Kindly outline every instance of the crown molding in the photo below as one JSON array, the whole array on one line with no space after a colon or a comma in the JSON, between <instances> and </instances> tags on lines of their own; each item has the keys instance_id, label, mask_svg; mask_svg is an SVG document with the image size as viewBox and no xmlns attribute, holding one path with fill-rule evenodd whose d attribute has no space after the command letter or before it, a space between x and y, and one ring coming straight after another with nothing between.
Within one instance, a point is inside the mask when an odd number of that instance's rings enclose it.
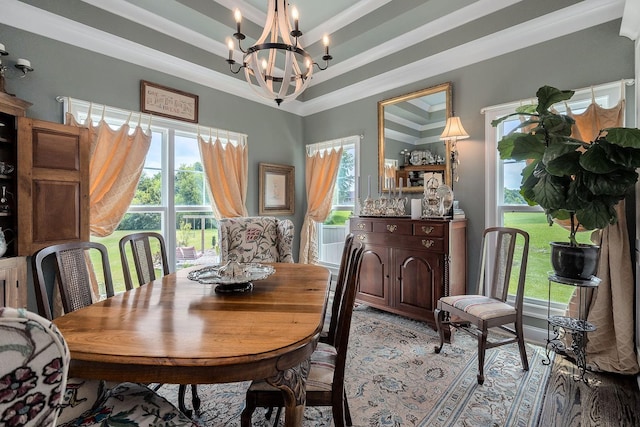
<instances>
[{"instance_id":1,"label":"crown molding","mask_svg":"<svg viewBox=\"0 0 640 427\"><path fill-rule=\"evenodd\" d=\"M409 64L304 102L297 114L306 116L384 92L498 56L515 51L616 19L622 17L624 0L584 0L584 1L560 10L511 27Z\"/></svg>"},{"instance_id":2,"label":"crown molding","mask_svg":"<svg viewBox=\"0 0 640 427\"><path fill-rule=\"evenodd\" d=\"M312 84L315 85L347 73L402 50L446 32L452 30L470 22L522 1L523 0L480 0L475 3L458 10L448 15L437 19L366 51L331 66L325 70L315 75Z\"/></svg>"},{"instance_id":3,"label":"crown molding","mask_svg":"<svg viewBox=\"0 0 640 427\"><path fill-rule=\"evenodd\" d=\"M638 41L640 34L640 1L636 0L626 0L624 7L623 17L620 30L620 35L628 38L634 41Z\"/></svg>"},{"instance_id":4,"label":"crown molding","mask_svg":"<svg viewBox=\"0 0 640 427\"><path fill-rule=\"evenodd\" d=\"M257 96L245 81L175 57L54 14L17 0L0 0L0 22L7 25L117 59L172 75L187 80L255 102L302 116L306 116L391 90L500 55L518 50L622 17L624 12L633 11L633 5L637 5L637 0L609 0L585 0L560 10L481 38L329 93L306 101L289 101L278 107L271 101ZM228 52L223 44L203 36L176 24L168 26L173 36L220 56L224 57ZM360 55L314 75L315 83L350 71L368 63ZM504 7L522 0L481 0L454 13L459 13L458 19L477 19L478 15L472 17L473 8ZM113 4L127 3L127 9L146 25L159 18L121 0L110 0ZM445 31L454 27L441 18L442 22L435 21L411 32L415 38L427 29ZM401 37L394 39L394 43L414 43ZM83 0L93 4L98 4L97 0ZM391 49L393 44L385 47Z\"/></svg>"}]
</instances>

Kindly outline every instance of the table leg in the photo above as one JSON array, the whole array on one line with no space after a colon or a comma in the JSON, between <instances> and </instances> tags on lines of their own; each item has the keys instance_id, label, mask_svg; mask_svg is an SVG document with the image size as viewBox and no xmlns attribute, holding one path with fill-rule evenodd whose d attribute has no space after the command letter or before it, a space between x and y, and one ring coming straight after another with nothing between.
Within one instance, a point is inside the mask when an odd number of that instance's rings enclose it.
<instances>
[{"instance_id":1,"label":"table leg","mask_svg":"<svg viewBox=\"0 0 640 427\"><path fill-rule=\"evenodd\" d=\"M276 376L266 379L268 383L281 390L283 394L285 403L285 427L302 427L303 415L306 402L306 383L310 368L310 363L308 359L298 365L280 372Z\"/></svg>"}]
</instances>

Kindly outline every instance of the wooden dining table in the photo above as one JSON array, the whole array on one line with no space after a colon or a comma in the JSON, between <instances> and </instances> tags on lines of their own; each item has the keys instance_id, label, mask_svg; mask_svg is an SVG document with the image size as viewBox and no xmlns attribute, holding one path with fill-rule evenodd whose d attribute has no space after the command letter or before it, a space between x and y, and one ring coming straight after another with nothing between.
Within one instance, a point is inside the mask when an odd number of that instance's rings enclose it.
<instances>
[{"instance_id":1,"label":"wooden dining table","mask_svg":"<svg viewBox=\"0 0 640 427\"><path fill-rule=\"evenodd\" d=\"M212 284L203 284L188 278L186 273L204 266L183 269L141 286L57 318L54 322L65 338L71 353L70 377L151 383L198 384L222 383L263 379L282 390L285 400L285 426L301 426L305 402L305 383L309 370L309 358L316 346L323 324L331 273L326 267L291 263L274 263L275 273L263 280L255 281L252 291L241 293L216 293Z\"/></svg>"}]
</instances>

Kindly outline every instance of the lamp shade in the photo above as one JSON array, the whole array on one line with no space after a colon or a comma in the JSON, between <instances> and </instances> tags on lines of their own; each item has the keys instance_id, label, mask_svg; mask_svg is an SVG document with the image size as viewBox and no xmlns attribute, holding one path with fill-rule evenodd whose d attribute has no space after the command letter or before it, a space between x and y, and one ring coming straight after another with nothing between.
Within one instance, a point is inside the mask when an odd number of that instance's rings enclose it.
<instances>
[{"instance_id":1,"label":"lamp shade","mask_svg":"<svg viewBox=\"0 0 640 427\"><path fill-rule=\"evenodd\" d=\"M441 140L462 139L470 137L465 130L462 125L459 117L455 116L447 118L447 119L444 131L443 132L440 137Z\"/></svg>"}]
</instances>

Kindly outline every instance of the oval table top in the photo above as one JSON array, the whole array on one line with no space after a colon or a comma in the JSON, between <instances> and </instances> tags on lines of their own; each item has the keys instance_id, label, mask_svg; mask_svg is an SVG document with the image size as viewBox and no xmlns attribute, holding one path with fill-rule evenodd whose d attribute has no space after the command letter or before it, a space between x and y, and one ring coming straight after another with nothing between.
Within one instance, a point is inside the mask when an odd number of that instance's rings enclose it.
<instances>
[{"instance_id":1,"label":"oval table top","mask_svg":"<svg viewBox=\"0 0 640 427\"><path fill-rule=\"evenodd\" d=\"M327 268L308 264L274 263L275 273L266 279L255 282L252 292L233 294L219 294L214 291L215 285L198 283L187 278L187 273L202 266L181 270L142 286L67 314L54 320L68 344L71 354L70 376L117 381L156 382L191 384L228 382L267 378L298 364L307 358L315 348L319 334L322 329L331 273Z\"/></svg>"}]
</instances>

